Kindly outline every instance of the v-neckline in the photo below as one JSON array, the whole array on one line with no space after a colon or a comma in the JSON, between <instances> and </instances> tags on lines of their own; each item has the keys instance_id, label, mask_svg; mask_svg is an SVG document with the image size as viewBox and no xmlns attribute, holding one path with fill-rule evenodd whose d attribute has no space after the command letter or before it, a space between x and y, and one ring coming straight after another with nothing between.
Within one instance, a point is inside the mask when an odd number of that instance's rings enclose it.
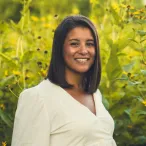
<instances>
[{"instance_id":1,"label":"v-neckline","mask_svg":"<svg viewBox=\"0 0 146 146\"><path fill-rule=\"evenodd\" d=\"M86 106L78 101L73 97L72 96L71 94L70 94L64 89L58 85L57 86L68 96L69 96L72 101L77 103L79 105L88 110L90 113L96 117L97 117L97 109L96 96L94 92L93 95L92 94L94 103L95 109L96 114L95 112L95 114ZM56 85L56 84L55 83L55 85Z\"/></svg>"}]
</instances>

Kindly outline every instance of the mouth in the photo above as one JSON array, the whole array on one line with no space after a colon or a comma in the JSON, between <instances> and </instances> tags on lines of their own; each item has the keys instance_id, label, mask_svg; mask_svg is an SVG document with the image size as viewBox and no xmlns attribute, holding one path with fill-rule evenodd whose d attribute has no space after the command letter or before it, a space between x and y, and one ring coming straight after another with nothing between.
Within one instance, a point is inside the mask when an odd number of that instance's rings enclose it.
<instances>
[{"instance_id":1,"label":"mouth","mask_svg":"<svg viewBox=\"0 0 146 146\"><path fill-rule=\"evenodd\" d=\"M90 59L88 58L76 58L75 60L80 63L85 63Z\"/></svg>"}]
</instances>

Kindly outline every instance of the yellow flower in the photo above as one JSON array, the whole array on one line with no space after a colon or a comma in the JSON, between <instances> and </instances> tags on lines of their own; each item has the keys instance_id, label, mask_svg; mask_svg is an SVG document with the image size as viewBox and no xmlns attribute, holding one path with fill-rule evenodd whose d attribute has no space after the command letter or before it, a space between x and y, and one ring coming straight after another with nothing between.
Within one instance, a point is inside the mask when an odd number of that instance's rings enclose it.
<instances>
[{"instance_id":1,"label":"yellow flower","mask_svg":"<svg viewBox=\"0 0 146 146\"><path fill-rule=\"evenodd\" d=\"M131 10L135 9L132 5L130 8Z\"/></svg>"},{"instance_id":2,"label":"yellow flower","mask_svg":"<svg viewBox=\"0 0 146 146\"><path fill-rule=\"evenodd\" d=\"M123 4L120 4L121 7L126 8L127 6Z\"/></svg>"},{"instance_id":3,"label":"yellow flower","mask_svg":"<svg viewBox=\"0 0 146 146\"><path fill-rule=\"evenodd\" d=\"M79 10L75 7L72 9L72 13L75 14L79 14Z\"/></svg>"},{"instance_id":4,"label":"yellow flower","mask_svg":"<svg viewBox=\"0 0 146 146\"><path fill-rule=\"evenodd\" d=\"M137 15L141 13L138 11L133 12L134 15Z\"/></svg>"},{"instance_id":5,"label":"yellow flower","mask_svg":"<svg viewBox=\"0 0 146 146\"><path fill-rule=\"evenodd\" d=\"M116 9L119 8L117 3L113 3L112 6L115 10Z\"/></svg>"},{"instance_id":6,"label":"yellow flower","mask_svg":"<svg viewBox=\"0 0 146 146\"><path fill-rule=\"evenodd\" d=\"M47 18L43 17L42 16L41 21L45 22L43 21L46 21L46 19Z\"/></svg>"},{"instance_id":7,"label":"yellow flower","mask_svg":"<svg viewBox=\"0 0 146 146\"><path fill-rule=\"evenodd\" d=\"M5 142L2 142L2 146L7 146L6 140Z\"/></svg>"},{"instance_id":8,"label":"yellow flower","mask_svg":"<svg viewBox=\"0 0 146 146\"><path fill-rule=\"evenodd\" d=\"M120 10L120 8L118 4L117 3L113 3L112 6L114 10L118 13Z\"/></svg>"},{"instance_id":9,"label":"yellow flower","mask_svg":"<svg viewBox=\"0 0 146 146\"><path fill-rule=\"evenodd\" d=\"M13 70L13 74L16 75L20 75L20 72L18 71Z\"/></svg>"},{"instance_id":10,"label":"yellow flower","mask_svg":"<svg viewBox=\"0 0 146 146\"><path fill-rule=\"evenodd\" d=\"M122 72L124 73L122 74L127 75L127 72L125 71Z\"/></svg>"},{"instance_id":11,"label":"yellow flower","mask_svg":"<svg viewBox=\"0 0 146 146\"><path fill-rule=\"evenodd\" d=\"M31 16L31 19L36 22L39 21L38 17L34 16Z\"/></svg>"},{"instance_id":12,"label":"yellow flower","mask_svg":"<svg viewBox=\"0 0 146 146\"><path fill-rule=\"evenodd\" d=\"M38 74L44 77L46 77L47 72L45 71L47 70L41 69L39 73Z\"/></svg>"},{"instance_id":13,"label":"yellow flower","mask_svg":"<svg viewBox=\"0 0 146 146\"><path fill-rule=\"evenodd\" d=\"M131 129L132 128L134 127L131 125L126 126Z\"/></svg>"},{"instance_id":14,"label":"yellow flower","mask_svg":"<svg viewBox=\"0 0 146 146\"><path fill-rule=\"evenodd\" d=\"M5 110L5 105L4 104L0 104L0 108L3 110Z\"/></svg>"},{"instance_id":15,"label":"yellow flower","mask_svg":"<svg viewBox=\"0 0 146 146\"><path fill-rule=\"evenodd\" d=\"M139 11L140 13L144 13L144 9L140 9Z\"/></svg>"},{"instance_id":16,"label":"yellow flower","mask_svg":"<svg viewBox=\"0 0 146 146\"><path fill-rule=\"evenodd\" d=\"M90 3L93 4L97 3L97 1L95 0L90 0Z\"/></svg>"},{"instance_id":17,"label":"yellow flower","mask_svg":"<svg viewBox=\"0 0 146 146\"><path fill-rule=\"evenodd\" d=\"M96 23L96 18L91 16L90 18L95 25Z\"/></svg>"},{"instance_id":18,"label":"yellow flower","mask_svg":"<svg viewBox=\"0 0 146 146\"><path fill-rule=\"evenodd\" d=\"M142 102L144 105L145 107L146 105L146 100L143 100Z\"/></svg>"},{"instance_id":19,"label":"yellow flower","mask_svg":"<svg viewBox=\"0 0 146 146\"><path fill-rule=\"evenodd\" d=\"M8 76L8 70L5 70L4 75L7 76Z\"/></svg>"},{"instance_id":20,"label":"yellow flower","mask_svg":"<svg viewBox=\"0 0 146 146\"><path fill-rule=\"evenodd\" d=\"M134 16L134 17L139 19L139 16Z\"/></svg>"},{"instance_id":21,"label":"yellow flower","mask_svg":"<svg viewBox=\"0 0 146 146\"><path fill-rule=\"evenodd\" d=\"M44 25L43 23L43 27L47 28L51 28L51 25L49 23L45 23Z\"/></svg>"}]
</instances>

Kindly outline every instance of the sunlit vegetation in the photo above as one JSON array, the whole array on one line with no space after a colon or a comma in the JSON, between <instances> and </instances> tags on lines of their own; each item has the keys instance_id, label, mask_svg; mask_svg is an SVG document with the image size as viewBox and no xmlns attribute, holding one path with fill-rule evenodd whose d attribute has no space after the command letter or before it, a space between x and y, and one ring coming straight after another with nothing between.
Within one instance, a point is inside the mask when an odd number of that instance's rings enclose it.
<instances>
[{"instance_id":1,"label":"sunlit vegetation","mask_svg":"<svg viewBox=\"0 0 146 146\"><path fill-rule=\"evenodd\" d=\"M1 17L0 24L0 146L10 145L14 120L14 116L19 95L22 90L33 86L39 83L45 76L49 65L51 53L52 41L55 28L65 16L75 14L82 14L87 16L95 23L99 35L102 66L102 79L99 87L103 95L103 102L105 106L109 111L113 117L115 122L115 127L114 138L118 146L142 146L146 145L146 74L146 6L143 1L107 0L109 1L97 0L79 0L71 1L72 5L68 3L70 1L62 0L62 4L57 0L51 3L46 0L42 1L22 0L14 0L10 3L14 5L8 8L9 2L5 1L0 1L1 6L7 8L0 16Z\"/></svg>"}]
</instances>

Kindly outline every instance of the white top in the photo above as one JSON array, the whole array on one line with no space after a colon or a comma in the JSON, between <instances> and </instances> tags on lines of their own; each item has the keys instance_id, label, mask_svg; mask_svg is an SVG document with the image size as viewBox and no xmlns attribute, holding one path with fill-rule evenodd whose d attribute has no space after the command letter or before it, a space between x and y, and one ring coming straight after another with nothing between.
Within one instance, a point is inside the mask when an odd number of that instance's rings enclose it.
<instances>
[{"instance_id":1,"label":"white top","mask_svg":"<svg viewBox=\"0 0 146 146\"><path fill-rule=\"evenodd\" d=\"M13 128L12 142L11 146L117 146L113 138L114 122L108 111L105 108L102 103L102 97L99 89L93 94L95 103L96 111L96 116L86 107L73 98L73 97L62 88L52 83L48 80L43 80L40 84L34 87L24 90L20 95L18 102L17 109L15 115L14 127Z\"/></svg>"}]
</instances>

